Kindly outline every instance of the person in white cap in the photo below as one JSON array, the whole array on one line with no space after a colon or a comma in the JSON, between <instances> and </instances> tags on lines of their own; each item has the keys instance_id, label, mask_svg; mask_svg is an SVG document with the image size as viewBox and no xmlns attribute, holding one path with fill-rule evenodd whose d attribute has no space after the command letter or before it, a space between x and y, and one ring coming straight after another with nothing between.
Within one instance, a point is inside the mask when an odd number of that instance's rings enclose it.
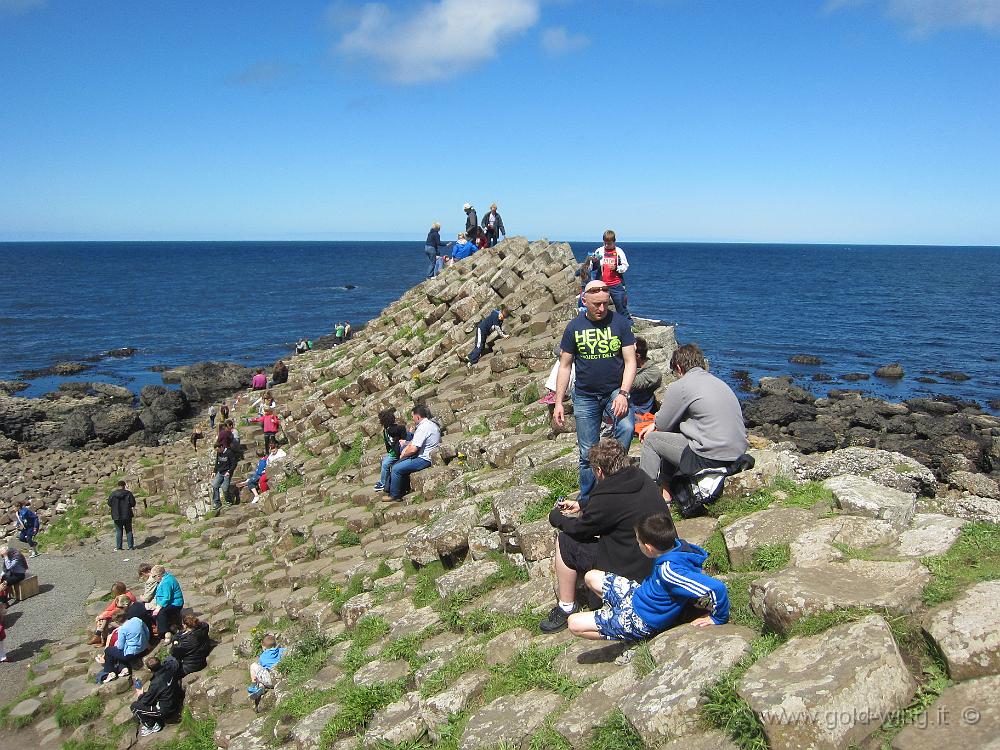
<instances>
[{"instance_id":1,"label":"person in white cap","mask_svg":"<svg viewBox=\"0 0 1000 750\"><path fill-rule=\"evenodd\" d=\"M467 217L465 232L467 238L473 239L477 236L479 228L477 212L473 206L469 203L465 203L463 209Z\"/></svg>"}]
</instances>

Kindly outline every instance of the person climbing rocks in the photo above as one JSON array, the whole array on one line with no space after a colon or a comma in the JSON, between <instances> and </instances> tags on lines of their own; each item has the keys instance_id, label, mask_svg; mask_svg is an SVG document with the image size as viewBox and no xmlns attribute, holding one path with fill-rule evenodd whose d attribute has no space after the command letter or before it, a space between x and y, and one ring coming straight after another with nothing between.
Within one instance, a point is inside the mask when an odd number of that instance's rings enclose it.
<instances>
[{"instance_id":1,"label":"person climbing rocks","mask_svg":"<svg viewBox=\"0 0 1000 750\"><path fill-rule=\"evenodd\" d=\"M31 508L31 500L17 501L17 520L16 525L19 530L18 539L23 542L29 545L30 550L29 557L34 557L38 554L37 550L38 544L34 539L40 529L40 520L37 514L35 514Z\"/></svg>"},{"instance_id":2,"label":"person climbing rocks","mask_svg":"<svg viewBox=\"0 0 1000 750\"><path fill-rule=\"evenodd\" d=\"M473 349L467 357L459 357L461 361L466 362L471 366L478 362L487 346L488 337L493 333L497 333L498 337L504 339L510 337L503 329L503 324L511 312L506 305L502 305L499 309L495 309L477 325L475 343Z\"/></svg>"}]
</instances>

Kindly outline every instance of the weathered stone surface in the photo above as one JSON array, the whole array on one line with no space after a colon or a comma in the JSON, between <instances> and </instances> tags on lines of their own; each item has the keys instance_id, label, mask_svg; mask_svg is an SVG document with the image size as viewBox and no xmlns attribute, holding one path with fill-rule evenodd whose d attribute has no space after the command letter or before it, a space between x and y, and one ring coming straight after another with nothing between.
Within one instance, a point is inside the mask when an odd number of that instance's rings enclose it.
<instances>
[{"instance_id":1,"label":"weathered stone surface","mask_svg":"<svg viewBox=\"0 0 1000 750\"><path fill-rule=\"evenodd\" d=\"M793 540L790 545L790 564L799 567L813 566L844 559L844 553L834 545L843 545L854 548L868 548L892 543L897 540L896 529L887 521L857 516L843 515L832 518L821 519Z\"/></svg>"},{"instance_id":2,"label":"weathered stone surface","mask_svg":"<svg viewBox=\"0 0 1000 750\"><path fill-rule=\"evenodd\" d=\"M566 710L553 723L553 729L568 740L573 748L588 748L596 727L606 719L626 694L635 686L637 679L635 670L630 667L624 667L588 687L575 698Z\"/></svg>"},{"instance_id":3,"label":"weathered stone surface","mask_svg":"<svg viewBox=\"0 0 1000 750\"><path fill-rule=\"evenodd\" d=\"M376 605L376 598L371 592L365 592L349 599L342 607L340 615L345 625L349 629L353 629L362 618L370 612Z\"/></svg>"},{"instance_id":4,"label":"weathered stone surface","mask_svg":"<svg viewBox=\"0 0 1000 750\"><path fill-rule=\"evenodd\" d=\"M835 627L817 636L793 639L754 665L738 683L737 690L761 720L771 748L795 750L806 747L843 748L858 743L877 729L888 714L906 706L915 692L915 682L907 670L886 622L880 616L869 616L857 622Z\"/></svg>"},{"instance_id":5,"label":"weathered stone surface","mask_svg":"<svg viewBox=\"0 0 1000 750\"><path fill-rule=\"evenodd\" d=\"M366 748L382 747L386 745L393 746L419 739L426 731L427 727L421 715L419 695L411 692L398 701L377 712L364 733L363 744Z\"/></svg>"},{"instance_id":6,"label":"weathered stone surface","mask_svg":"<svg viewBox=\"0 0 1000 750\"><path fill-rule=\"evenodd\" d=\"M291 731L291 738L298 750L318 750L321 746L321 736L324 728L340 709L339 704L330 703L315 710L295 725Z\"/></svg>"},{"instance_id":7,"label":"weathered stone surface","mask_svg":"<svg viewBox=\"0 0 1000 750\"><path fill-rule=\"evenodd\" d=\"M625 642L592 641L575 638L564 651L556 658L554 665L557 670L568 675L578 682L589 682L606 677L624 668L615 662L624 652L629 644Z\"/></svg>"},{"instance_id":8,"label":"weathered stone surface","mask_svg":"<svg viewBox=\"0 0 1000 750\"><path fill-rule=\"evenodd\" d=\"M900 533L896 551L900 556L917 558L944 554L957 540L966 521L941 514L916 514L909 528Z\"/></svg>"},{"instance_id":9,"label":"weathered stone surface","mask_svg":"<svg viewBox=\"0 0 1000 750\"><path fill-rule=\"evenodd\" d=\"M749 652L754 633L747 628L730 625L702 628L681 626L658 636L651 648L656 648L655 661L660 665L624 695L620 705L628 720L642 737L647 746L654 747L667 740L695 733L698 726L698 711L705 699L701 694L704 687L715 681Z\"/></svg>"},{"instance_id":10,"label":"weathered stone surface","mask_svg":"<svg viewBox=\"0 0 1000 750\"><path fill-rule=\"evenodd\" d=\"M497 528L501 531L513 531L520 522L521 516L529 504L544 498L549 494L547 489L531 484L526 484L507 490L497 495L493 501L493 509L495 516Z\"/></svg>"},{"instance_id":11,"label":"weathered stone surface","mask_svg":"<svg viewBox=\"0 0 1000 750\"><path fill-rule=\"evenodd\" d=\"M738 746L731 741L727 735L720 731L711 731L706 733L689 735L679 739L671 741L661 746L658 750L738 750Z\"/></svg>"},{"instance_id":12,"label":"weathered stone surface","mask_svg":"<svg viewBox=\"0 0 1000 750\"><path fill-rule=\"evenodd\" d=\"M363 686L370 686L382 682L392 682L406 676L409 671L409 664L404 660L383 661L377 660L365 665L358 669L353 678L356 685Z\"/></svg>"},{"instance_id":13,"label":"weathered stone surface","mask_svg":"<svg viewBox=\"0 0 1000 750\"><path fill-rule=\"evenodd\" d=\"M900 484L901 479L910 484L905 490L924 495L933 495L936 482L933 472L914 459L898 452L864 447L850 447L826 453L802 457L797 460L796 476L803 479L821 480L845 474L868 477L887 486L904 489Z\"/></svg>"},{"instance_id":14,"label":"weathered stone surface","mask_svg":"<svg viewBox=\"0 0 1000 750\"><path fill-rule=\"evenodd\" d=\"M10 710L8 717L11 722L17 722L20 720L25 720L36 715L42 707L42 701L34 698L29 698L18 703Z\"/></svg>"},{"instance_id":15,"label":"weathered stone surface","mask_svg":"<svg viewBox=\"0 0 1000 750\"><path fill-rule=\"evenodd\" d=\"M907 493L880 485L867 478L853 475L840 475L823 481L824 486L831 490L839 507L848 513L886 520L898 528L905 528L915 515L916 499L915 494Z\"/></svg>"},{"instance_id":16,"label":"weathered stone surface","mask_svg":"<svg viewBox=\"0 0 1000 750\"><path fill-rule=\"evenodd\" d=\"M953 486L978 496L996 499L1000 499L1000 485L993 479L983 474L969 471L954 471L948 477L948 482Z\"/></svg>"},{"instance_id":17,"label":"weathered stone surface","mask_svg":"<svg viewBox=\"0 0 1000 750\"><path fill-rule=\"evenodd\" d=\"M437 731L439 727L445 725L452 714L460 713L474 700L481 694L483 688L490 678L490 674L482 669L462 674L455 683L442 692L424 699L421 703L421 715L428 729L433 740L438 741L440 737Z\"/></svg>"},{"instance_id":18,"label":"weathered stone surface","mask_svg":"<svg viewBox=\"0 0 1000 750\"><path fill-rule=\"evenodd\" d=\"M479 513L475 505L467 505L447 513L426 527L416 527L406 535L406 556L416 564L426 565L440 558L452 558L467 550L469 534L478 521Z\"/></svg>"},{"instance_id":19,"label":"weathered stone surface","mask_svg":"<svg viewBox=\"0 0 1000 750\"><path fill-rule=\"evenodd\" d=\"M435 586L439 596L443 598L456 594L471 592L483 584L484 580L500 571L500 565L492 560L482 560L469 562L437 578L435 582Z\"/></svg>"},{"instance_id":20,"label":"weathered stone surface","mask_svg":"<svg viewBox=\"0 0 1000 750\"><path fill-rule=\"evenodd\" d=\"M678 537L692 544L703 546L715 531L718 526L718 520L709 516L688 519L675 519L675 525Z\"/></svg>"},{"instance_id":21,"label":"weathered stone surface","mask_svg":"<svg viewBox=\"0 0 1000 750\"><path fill-rule=\"evenodd\" d=\"M895 613L912 613L918 605L923 588L929 580L929 572L916 561L888 562L852 559L842 563L835 562L808 567L787 568L774 574L757 579L750 585L750 604L753 611L763 618L768 626L778 632L785 632L803 616L841 608L858 607L882 608Z\"/></svg>"},{"instance_id":22,"label":"weathered stone surface","mask_svg":"<svg viewBox=\"0 0 1000 750\"><path fill-rule=\"evenodd\" d=\"M1000 675L965 681L946 688L936 700L901 731L892 742L892 750L939 750L949 748L1000 750Z\"/></svg>"},{"instance_id":23,"label":"weathered stone surface","mask_svg":"<svg viewBox=\"0 0 1000 750\"><path fill-rule=\"evenodd\" d=\"M544 518L534 522L518 526L516 532L518 547L527 561L534 561L552 557L555 553L555 543L557 530L552 527L547 518Z\"/></svg>"},{"instance_id":24,"label":"weathered stone surface","mask_svg":"<svg viewBox=\"0 0 1000 750\"><path fill-rule=\"evenodd\" d=\"M750 564L754 550L767 545L785 544L793 540L813 523L813 515L807 510L796 508L772 508L759 511L739 519L723 529L723 533L731 563L738 568Z\"/></svg>"},{"instance_id":25,"label":"weathered stone surface","mask_svg":"<svg viewBox=\"0 0 1000 750\"><path fill-rule=\"evenodd\" d=\"M461 750L476 750L492 748L504 742L519 747L543 723L546 717L560 705L562 699L555 694L535 689L523 694L501 697L478 711L471 717L463 733L460 745Z\"/></svg>"},{"instance_id":26,"label":"weathered stone surface","mask_svg":"<svg viewBox=\"0 0 1000 750\"><path fill-rule=\"evenodd\" d=\"M973 585L954 601L941 605L927 614L924 621L924 629L937 645L947 664L949 675L955 681L1000 674L1000 630L997 626L997 614L1000 610L1000 581L988 581Z\"/></svg>"}]
</instances>

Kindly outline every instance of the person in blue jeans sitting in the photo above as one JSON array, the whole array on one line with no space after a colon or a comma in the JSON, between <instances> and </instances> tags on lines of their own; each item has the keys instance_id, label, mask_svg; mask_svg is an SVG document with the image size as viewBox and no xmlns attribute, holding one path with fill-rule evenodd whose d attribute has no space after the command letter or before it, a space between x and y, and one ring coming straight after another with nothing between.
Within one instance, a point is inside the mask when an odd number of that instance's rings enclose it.
<instances>
[{"instance_id":1,"label":"person in blue jeans sitting","mask_svg":"<svg viewBox=\"0 0 1000 750\"><path fill-rule=\"evenodd\" d=\"M380 479L374 487L375 490L388 492L387 486L392 466L399 460L402 448L401 441L407 439L407 432L405 426L397 423L394 409L386 409L379 412L378 418L383 430L383 438L386 449L386 454L382 461Z\"/></svg>"},{"instance_id":2,"label":"person in blue jeans sitting","mask_svg":"<svg viewBox=\"0 0 1000 750\"><path fill-rule=\"evenodd\" d=\"M117 626L117 643L113 646L108 646L105 650L103 656L96 657L96 661L103 666L107 681L114 679L123 671L129 669L130 662L137 656L145 652L148 648L150 637L149 629L141 618L135 617L128 618L125 613L121 612L115 615L113 620Z\"/></svg>"},{"instance_id":3,"label":"person in blue jeans sitting","mask_svg":"<svg viewBox=\"0 0 1000 750\"><path fill-rule=\"evenodd\" d=\"M154 600L146 607L150 608L155 619L158 636L168 643L172 638L172 630L179 622L184 603L183 593L177 579L161 565L154 565L150 574L153 579L158 581L155 591Z\"/></svg>"},{"instance_id":4,"label":"person in blue jeans sitting","mask_svg":"<svg viewBox=\"0 0 1000 750\"><path fill-rule=\"evenodd\" d=\"M414 430L412 437L401 450L400 459L391 467L389 479L388 492L392 500L400 500L408 487L408 476L431 466L431 453L441 442L440 428L432 421L429 409L424 404L418 404L413 407Z\"/></svg>"},{"instance_id":5,"label":"person in blue jeans sitting","mask_svg":"<svg viewBox=\"0 0 1000 750\"><path fill-rule=\"evenodd\" d=\"M571 367L575 365L575 382L573 394L573 407L579 451L580 506L586 505L596 480L589 464L589 450L599 440L604 416L610 417L616 438L627 453L633 437L634 419L630 405L629 393L636 371L635 338L631 330L631 322L624 316L608 309L611 299L607 285L600 281L589 281L583 293L586 312L573 319L566 327L560 345L560 361L553 417L557 426L563 427L565 423L563 400L568 386Z\"/></svg>"}]
</instances>

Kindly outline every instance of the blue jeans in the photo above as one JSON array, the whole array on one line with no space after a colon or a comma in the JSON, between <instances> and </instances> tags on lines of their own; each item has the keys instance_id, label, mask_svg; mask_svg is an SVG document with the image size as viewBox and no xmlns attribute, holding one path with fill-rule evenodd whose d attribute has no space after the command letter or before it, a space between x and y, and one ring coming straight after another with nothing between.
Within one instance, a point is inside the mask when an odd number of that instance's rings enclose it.
<instances>
[{"instance_id":1,"label":"blue jeans","mask_svg":"<svg viewBox=\"0 0 1000 750\"><path fill-rule=\"evenodd\" d=\"M231 478L229 475L225 475L221 473L216 473L213 478L212 483L212 497L213 507L217 510L221 509L222 503L220 496L220 488L222 497L227 496Z\"/></svg>"},{"instance_id":2,"label":"blue jeans","mask_svg":"<svg viewBox=\"0 0 1000 750\"><path fill-rule=\"evenodd\" d=\"M38 542L35 542L33 538L36 532L34 529L23 528L18 535L19 540L28 544L32 548L37 547Z\"/></svg>"},{"instance_id":3,"label":"blue jeans","mask_svg":"<svg viewBox=\"0 0 1000 750\"><path fill-rule=\"evenodd\" d=\"M114 522L116 529L116 549L122 550L123 531L127 540L128 549L134 549L134 541L132 525L132 519L115 521Z\"/></svg>"},{"instance_id":4,"label":"blue jeans","mask_svg":"<svg viewBox=\"0 0 1000 750\"><path fill-rule=\"evenodd\" d=\"M438 253L434 247L426 245L424 250L430 264L427 274L427 278L431 278L434 274L435 266Z\"/></svg>"},{"instance_id":5,"label":"blue jeans","mask_svg":"<svg viewBox=\"0 0 1000 750\"><path fill-rule=\"evenodd\" d=\"M390 468L399 460L398 457L387 454L383 459L381 465L381 471L379 483L382 485L387 493L389 489Z\"/></svg>"},{"instance_id":6,"label":"blue jeans","mask_svg":"<svg viewBox=\"0 0 1000 750\"><path fill-rule=\"evenodd\" d=\"M579 449L579 470L580 492L579 501L582 506L587 503L595 483L595 477L590 467L589 456L590 448L599 441L604 415L609 416L613 422L615 437L627 452L634 435L634 418L630 407L622 418L615 419L611 404L619 389L604 397L581 393L574 388L573 397L573 405Z\"/></svg>"},{"instance_id":7,"label":"blue jeans","mask_svg":"<svg viewBox=\"0 0 1000 750\"><path fill-rule=\"evenodd\" d=\"M617 312L632 321L632 317L627 308L627 291L625 283L609 286L608 290L614 304L616 312Z\"/></svg>"},{"instance_id":8,"label":"blue jeans","mask_svg":"<svg viewBox=\"0 0 1000 750\"><path fill-rule=\"evenodd\" d=\"M390 482L388 486L390 496L395 499L400 499L407 488L408 490L408 478L410 474L418 472L431 466L431 462L425 459L414 457L398 460L392 467L390 471Z\"/></svg>"}]
</instances>

